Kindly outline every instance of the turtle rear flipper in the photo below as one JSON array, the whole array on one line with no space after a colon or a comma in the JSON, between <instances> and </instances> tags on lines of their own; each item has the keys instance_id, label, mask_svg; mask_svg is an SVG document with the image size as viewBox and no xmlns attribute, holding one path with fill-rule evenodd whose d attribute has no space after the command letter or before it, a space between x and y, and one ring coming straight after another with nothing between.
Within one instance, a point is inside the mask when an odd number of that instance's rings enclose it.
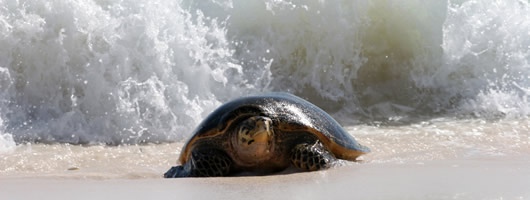
<instances>
[{"instance_id":1,"label":"turtle rear flipper","mask_svg":"<svg viewBox=\"0 0 530 200\"><path fill-rule=\"evenodd\" d=\"M223 152L215 149L205 149L201 150L197 150L193 151L190 159L184 165L171 167L164 175L165 178L192 177L206 177L225 176L229 174L232 162L230 158Z\"/></svg>"},{"instance_id":2,"label":"turtle rear flipper","mask_svg":"<svg viewBox=\"0 0 530 200\"><path fill-rule=\"evenodd\" d=\"M325 169L330 167L332 162L337 159L329 152L326 149L320 142L314 144L310 144L304 143L296 145L292 152L291 159L293 165L299 168L309 171L315 171L321 169Z\"/></svg>"},{"instance_id":3,"label":"turtle rear flipper","mask_svg":"<svg viewBox=\"0 0 530 200\"><path fill-rule=\"evenodd\" d=\"M189 171L184 170L184 166L173 166L175 167L171 167L164 175L164 178L172 178L185 177L189 177Z\"/></svg>"}]
</instances>

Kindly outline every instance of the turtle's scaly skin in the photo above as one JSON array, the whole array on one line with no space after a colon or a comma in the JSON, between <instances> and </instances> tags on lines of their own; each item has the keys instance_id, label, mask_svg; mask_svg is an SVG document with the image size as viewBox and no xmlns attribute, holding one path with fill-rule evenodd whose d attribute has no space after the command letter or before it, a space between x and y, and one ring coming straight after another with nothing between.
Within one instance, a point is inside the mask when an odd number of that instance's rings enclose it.
<instances>
[{"instance_id":1,"label":"turtle's scaly skin","mask_svg":"<svg viewBox=\"0 0 530 200\"><path fill-rule=\"evenodd\" d=\"M185 165L172 167L169 171L164 174L164 177L168 178L185 177L204 177L223 176L230 173L230 166L232 162L230 158L223 152L219 150L213 149L204 149L201 151L195 151L193 152L190 160Z\"/></svg>"},{"instance_id":2,"label":"turtle's scaly skin","mask_svg":"<svg viewBox=\"0 0 530 200\"><path fill-rule=\"evenodd\" d=\"M325 148L319 141L318 143L311 145L306 143L302 144L298 144L294 149L292 155L291 153L291 158L293 165L299 168L304 169L310 171L315 171L320 169L324 169L328 168L330 163L335 159Z\"/></svg>"},{"instance_id":3,"label":"turtle's scaly skin","mask_svg":"<svg viewBox=\"0 0 530 200\"><path fill-rule=\"evenodd\" d=\"M231 160L229 172L223 176L232 172L243 171L277 171L293 165L297 167L311 171L329 167L329 163L336 158L354 161L359 156L371 150L361 145L330 116L318 107L298 97L285 93L272 93L265 95L246 97L233 100L221 106L208 116L198 127L191 138L183 148L179 160L183 167L171 168L174 170L188 168L182 176L195 176L194 172L203 167L190 162L201 158L191 155L209 149L214 149L220 153L209 156L225 155ZM270 153L256 158L256 160L241 156L237 149L234 135L240 127L243 121L255 116L269 120L272 133L270 144ZM171 176L174 172L165 177Z\"/></svg>"}]
</instances>

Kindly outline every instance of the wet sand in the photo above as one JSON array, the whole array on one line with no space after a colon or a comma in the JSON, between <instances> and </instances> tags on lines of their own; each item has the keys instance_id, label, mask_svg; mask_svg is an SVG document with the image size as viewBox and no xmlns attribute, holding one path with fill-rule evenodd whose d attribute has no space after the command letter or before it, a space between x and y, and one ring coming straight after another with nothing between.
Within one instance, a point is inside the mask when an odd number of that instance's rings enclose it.
<instances>
[{"instance_id":1,"label":"wet sand","mask_svg":"<svg viewBox=\"0 0 530 200\"><path fill-rule=\"evenodd\" d=\"M371 148L372 152L361 157L362 162L343 162L342 166L318 172L259 176L207 178L163 179L161 175L175 163L183 143L113 146L100 145L36 144L18 145L15 150L0 155L0 200L55 199L244 199L396 199L530 199L530 120L486 123L482 121L446 121L415 124L404 126L362 126L346 127L361 143Z\"/></svg>"},{"instance_id":2,"label":"wet sand","mask_svg":"<svg viewBox=\"0 0 530 200\"><path fill-rule=\"evenodd\" d=\"M55 176L5 176L0 179L0 199L166 199L311 199L464 199L530 199L530 157L517 157L508 159L458 160L432 161L402 164L392 163L371 163L353 164L319 172L266 176L207 178L165 179L159 178L98 179L90 176L86 177L71 176L65 177Z\"/></svg>"}]
</instances>

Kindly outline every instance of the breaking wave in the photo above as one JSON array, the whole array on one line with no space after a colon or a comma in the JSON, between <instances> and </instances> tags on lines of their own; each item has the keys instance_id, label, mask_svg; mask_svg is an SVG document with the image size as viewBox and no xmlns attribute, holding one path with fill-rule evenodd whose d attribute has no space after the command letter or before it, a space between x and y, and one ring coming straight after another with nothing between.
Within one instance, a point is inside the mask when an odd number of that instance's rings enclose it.
<instances>
[{"instance_id":1,"label":"breaking wave","mask_svg":"<svg viewBox=\"0 0 530 200\"><path fill-rule=\"evenodd\" d=\"M0 151L12 148L16 142L48 142L124 144L155 142L180 141L213 109L232 98L271 91L291 92L324 108L344 123L364 123L374 120L409 122L413 120L444 116L471 118L527 118L530 114L530 7L526 1L461 1L457 2L377 0L373 1L276 1L233 0L225 1L172 1L168 0L136 1L100 0L27 1L0 0L0 138Z\"/></svg>"}]
</instances>

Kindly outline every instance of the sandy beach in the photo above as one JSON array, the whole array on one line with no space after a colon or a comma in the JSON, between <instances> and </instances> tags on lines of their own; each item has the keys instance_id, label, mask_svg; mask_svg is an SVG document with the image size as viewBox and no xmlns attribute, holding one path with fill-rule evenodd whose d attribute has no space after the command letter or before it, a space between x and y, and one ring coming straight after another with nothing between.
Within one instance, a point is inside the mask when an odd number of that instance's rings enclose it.
<instances>
[{"instance_id":1,"label":"sandy beach","mask_svg":"<svg viewBox=\"0 0 530 200\"><path fill-rule=\"evenodd\" d=\"M530 2L523 0L456 0L399 1L395 0L294 1L282 0L149 0L90 0L26 1L0 0L0 200L123 199L393 199L530 199ZM320 172L215 178L162 179L162 174L174 166L184 144L211 112L235 98L263 94L270 92L286 92L296 95L321 108L335 119L361 144L370 148L372 152L361 157L362 162L341 162L340 166Z\"/></svg>"},{"instance_id":2,"label":"sandy beach","mask_svg":"<svg viewBox=\"0 0 530 200\"><path fill-rule=\"evenodd\" d=\"M242 176L238 177L163 179L162 174L175 163L183 143L111 146L102 145L36 144L19 145L11 152L2 154L0 165L0 199L146 199L150 198L165 199L247 199L251 197L257 199L348 199L361 199L530 199L530 138L527 134L529 120L510 120L485 123L481 120L447 121L439 120L425 123L402 126L379 127L375 126L350 126L345 129L355 135L358 140L372 149L371 153L361 156L361 162L342 162L334 168L317 172L291 173L287 170L279 174L267 176Z\"/></svg>"},{"instance_id":3,"label":"sandy beach","mask_svg":"<svg viewBox=\"0 0 530 200\"><path fill-rule=\"evenodd\" d=\"M354 164L320 172L290 174L286 175L239 177L207 178L166 179L158 178L136 179L101 179L77 177L49 177L45 176L27 177L1 177L0 182L0 199L7 199L130 199L263 199L526 199L530 198L530 159L520 157L503 160L454 160L423 162L404 164Z\"/></svg>"}]
</instances>

